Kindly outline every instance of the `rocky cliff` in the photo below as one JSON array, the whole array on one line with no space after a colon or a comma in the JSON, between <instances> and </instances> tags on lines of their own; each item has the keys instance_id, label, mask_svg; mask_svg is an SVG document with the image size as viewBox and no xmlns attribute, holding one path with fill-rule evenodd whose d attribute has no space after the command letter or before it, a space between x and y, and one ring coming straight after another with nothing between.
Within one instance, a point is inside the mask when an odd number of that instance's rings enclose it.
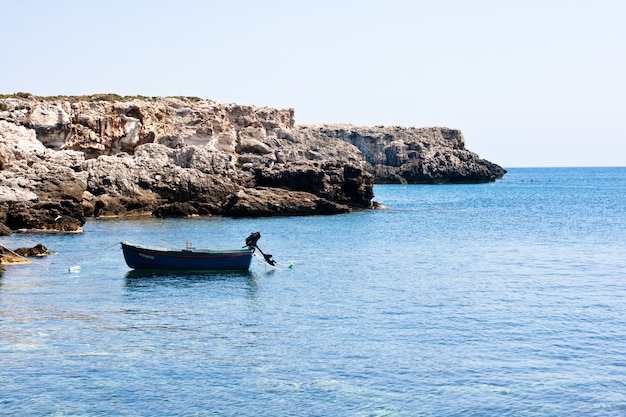
<instances>
[{"instance_id":1,"label":"rocky cliff","mask_svg":"<svg viewBox=\"0 0 626 417\"><path fill-rule=\"evenodd\" d=\"M370 207L374 181L419 183L438 182L473 182L492 181L505 173L501 168L478 157L465 149L461 132L452 129L366 128L347 125L295 125L293 110L220 103L192 98L126 98L108 95L81 97L36 97L21 95L0 97L0 220L5 232L18 229L80 230L86 216L137 215L150 214L158 216L216 215L243 216L330 214Z\"/></svg>"},{"instance_id":2,"label":"rocky cliff","mask_svg":"<svg viewBox=\"0 0 626 417\"><path fill-rule=\"evenodd\" d=\"M506 171L499 166L483 159L465 148L464 138L460 130L441 127L425 128L385 127L356 127L347 125L310 126L322 135L332 138L337 138L354 145L360 150L366 162L366 169L375 176L375 183L398 183L421 184L448 183L478 183L489 182L502 177Z\"/></svg>"}]
</instances>

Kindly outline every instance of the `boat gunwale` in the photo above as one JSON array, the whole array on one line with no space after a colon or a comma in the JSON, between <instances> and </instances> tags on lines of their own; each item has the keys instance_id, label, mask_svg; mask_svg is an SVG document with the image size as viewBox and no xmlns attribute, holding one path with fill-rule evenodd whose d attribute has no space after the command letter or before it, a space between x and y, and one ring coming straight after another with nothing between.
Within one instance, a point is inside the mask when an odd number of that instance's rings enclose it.
<instances>
[{"instance_id":1,"label":"boat gunwale","mask_svg":"<svg viewBox=\"0 0 626 417\"><path fill-rule=\"evenodd\" d=\"M201 255L218 256L249 256L253 254L255 250L246 248L240 249L235 249L217 250L198 248L166 248L147 246L129 243L130 242L121 242L122 246L139 251L148 252L153 252L157 254L166 256L170 255L173 256L190 255L190 257L200 257Z\"/></svg>"}]
</instances>

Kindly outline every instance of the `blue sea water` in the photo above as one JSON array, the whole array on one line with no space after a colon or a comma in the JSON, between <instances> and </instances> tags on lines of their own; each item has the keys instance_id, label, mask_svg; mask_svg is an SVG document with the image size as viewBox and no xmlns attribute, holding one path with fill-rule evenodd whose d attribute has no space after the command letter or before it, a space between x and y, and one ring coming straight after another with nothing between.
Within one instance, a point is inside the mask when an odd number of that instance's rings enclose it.
<instances>
[{"instance_id":1,"label":"blue sea water","mask_svg":"<svg viewBox=\"0 0 626 417\"><path fill-rule=\"evenodd\" d=\"M13 248L42 243L57 254L36 260L34 265L7 267L0 279L0 416L556 416L626 416L626 168L549 168L545 169L513 169L496 183L473 185L376 185L374 198L389 209L328 216L239 219L220 218L117 220L89 220L80 235L17 234L0 239L1 244ZM120 250L119 241L182 247L190 240L196 247L235 248L254 230L262 231L260 246L280 263L275 269L255 259L250 273L172 274L137 277L129 273Z\"/></svg>"}]
</instances>

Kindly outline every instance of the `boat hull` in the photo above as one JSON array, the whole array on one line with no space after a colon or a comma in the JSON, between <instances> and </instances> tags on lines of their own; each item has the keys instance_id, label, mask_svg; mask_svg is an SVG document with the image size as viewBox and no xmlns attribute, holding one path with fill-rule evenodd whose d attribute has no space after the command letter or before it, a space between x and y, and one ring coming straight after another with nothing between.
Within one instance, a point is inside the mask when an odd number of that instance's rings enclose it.
<instances>
[{"instance_id":1,"label":"boat hull","mask_svg":"<svg viewBox=\"0 0 626 417\"><path fill-rule=\"evenodd\" d=\"M249 270L254 251L250 249L230 250L183 249L156 248L121 242L124 259L129 267L136 270L169 270L192 271L245 270Z\"/></svg>"}]
</instances>

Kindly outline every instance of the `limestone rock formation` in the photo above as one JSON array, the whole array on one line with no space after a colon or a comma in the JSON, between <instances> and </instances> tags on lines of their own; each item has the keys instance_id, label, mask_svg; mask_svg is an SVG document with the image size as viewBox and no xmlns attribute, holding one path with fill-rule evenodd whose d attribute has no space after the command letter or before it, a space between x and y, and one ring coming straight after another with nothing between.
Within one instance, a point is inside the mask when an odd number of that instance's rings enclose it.
<instances>
[{"instance_id":1,"label":"limestone rock formation","mask_svg":"<svg viewBox=\"0 0 626 417\"><path fill-rule=\"evenodd\" d=\"M36 139L34 131L0 120L0 157L2 168L0 172L0 220L11 230L24 229L79 231L85 219L81 204L85 183L83 178L74 171L76 164L83 160L82 155L71 151L56 152L48 150Z\"/></svg>"},{"instance_id":2,"label":"limestone rock formation","mask_svg":"<svg viewBox=\"0 0 626 417\"><path fill-rule=\"evenodd\" d=\"M376 183L398 183L421 184L446 183L480 183L492 181L503 176L506 171L497 165L479 158L476 154L467 150L462 132L458 130L440 127L426 128L382 127L357 127L349 125L318 125L311 128L329 137L341 139L356 146L362 153L367 163L367 170L374 174Z\"/></svg>"},{"instance_id":3,"label":"limestone rock formation","mask_svg":"<svg viewBox=\"0 0 626 417\"><path fill-rule=\"evenodd\" d=\"M0 224L6 225L0 231L24 229L79 231L87 216L155 215L160 217L198 215L251 216L329 214L370 207L374 182L468 182L491 181L505 173L499 166L482 160L465 149L461 132L452 129L368 128L339 125L300 126L295 124L293 109L278 109L230 104L184 97L151 98L102 95L83 97L29 97L21 95L0 97Z\"/></svg>"}]
</instances>

